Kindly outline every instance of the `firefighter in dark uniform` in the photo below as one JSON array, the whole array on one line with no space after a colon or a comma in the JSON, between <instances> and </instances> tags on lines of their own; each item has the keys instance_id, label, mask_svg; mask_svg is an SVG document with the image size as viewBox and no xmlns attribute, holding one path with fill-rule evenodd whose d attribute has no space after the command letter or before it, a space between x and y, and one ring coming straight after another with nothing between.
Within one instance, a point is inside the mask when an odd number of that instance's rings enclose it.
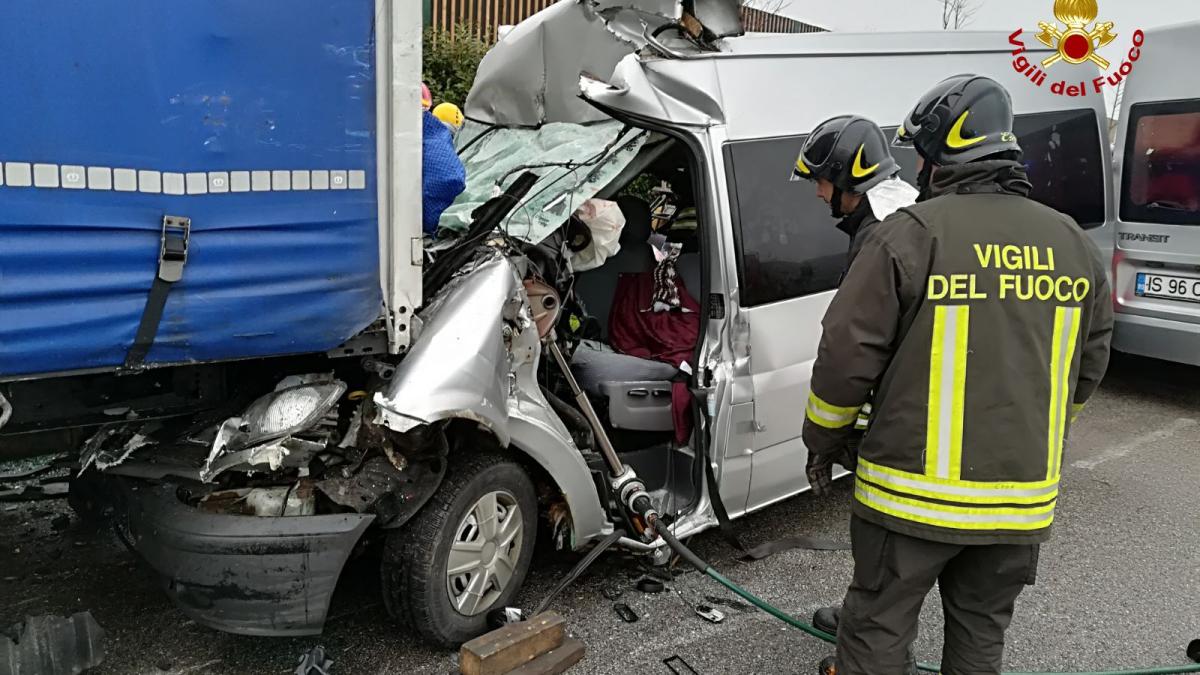
<instances>
[{"instance_id":1,"label":"firefighter in dark uniform","mask_svg":"<svg viewBox=\"0 0 1200 675\"><path fill-rule=\"evenodd\" d=\"M791 181L808 180L815 183L817 195L831 206L832 217L839 219L837 227L850 237L849 250L841 278L844 279L871 228L899 208L913 205L918 192L898 177L901 168L892 155L886 135L877 124L861 116L843 115L821 122L808 137L796 161ZM828 489L832 481L833 464L839 463L852 469L857 446L869 421L870 403L864 405L856 423L856 433L846 440L846 450L835 454L811 455L807 471L809 482L820 491Z\"/></svg>"},{"instance_id":2,"label":"firefighter in dark uniform","mask_svg":"<svg viewBox=\"0 0 1200 675\"><path fill-rule=\"evenodd\" d=\"M922 159L921 201L872 228L827 313L813 377L803 436L809 452L821 456L841 453L862 405L873 391L874 412L857 460L851 531L855 571L837 623L837 657L821 665L842 675L893 675L913 670L909 648L916 635L920 605L936 581L946 614L942 673L949 675L998 673L1016 598L1035 579L1039 547L1050 535L1061 475L1063 442L1077 413L1096 390L1107 366L1113 319L1108 279L1098 250L1071 218L1034 201L1015 135L1010 94L998 83L985 77L962 74L942 82L924 96L899 129L896 141L914 146Z\"/></svg>"},{"instance_id":3,"label":"firefighter in dark uniform","mask_svg":"<svg viewBox=\"0 0 1200 675\"><path fill-rule=\"evenodd\" d=\"M878 186L891 187L889 183L900 182L896 176L902 169L892 156L885 134L875 123L863 117L847 115L833 118L821 123L808 137L797 160L792 176L793 181L807 180L815 182L818 196L831 206L832 217L840 220L837 227L851 238L843 279L860 247L869 228L899 207L911 204L913 200L902 197L898 205L875 208L868 194ZM902 190L909 187L901 182Z\"/></svg>"}]
</instances>

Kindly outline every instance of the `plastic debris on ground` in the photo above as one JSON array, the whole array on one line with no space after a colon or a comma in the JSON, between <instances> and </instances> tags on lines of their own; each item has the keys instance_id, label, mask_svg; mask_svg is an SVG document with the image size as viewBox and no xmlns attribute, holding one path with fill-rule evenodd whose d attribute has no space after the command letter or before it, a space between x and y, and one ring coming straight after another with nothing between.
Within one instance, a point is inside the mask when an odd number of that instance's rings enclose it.
<instances>
[{"instance_id":1,"label":"plastic debris on ground","mask_svg":"<svg viewBox=\"0 0 1200 675\"><path fill-rule=\"evenodd\" d=\"M317 645L303 655L294 671L294 675L330 675L333 662L327 655L323 646Z\"/></svg>"},{"instance_id":2,"label":"plastic debris on ground","mask_svg":"<svg viewBox=\"0 0 1200 675\"><path fill-rule=\"evenodd\" d=\"M67 618L49 615L29 617L23 622L15 625L5 634L0 634L0 671L8 675L74 675L100 665L104 659L104 631L88 611L84 611Z\"/></svg>"}]
</instances>

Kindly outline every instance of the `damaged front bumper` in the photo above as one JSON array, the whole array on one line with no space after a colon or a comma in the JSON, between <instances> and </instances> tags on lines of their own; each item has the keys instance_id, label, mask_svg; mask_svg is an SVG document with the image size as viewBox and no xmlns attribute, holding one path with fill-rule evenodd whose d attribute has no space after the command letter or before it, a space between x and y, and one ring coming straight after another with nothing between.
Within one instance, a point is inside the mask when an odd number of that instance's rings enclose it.
<instances>
[{"instance_id":1,"label":"damaged front bumper","mask_svg":"<svg viewBox=\"0 0 1200 675\"><path fill-rule=\"evenodd\" d=\"M197 623L231 633L260 636L295 636L321 633L332 595L346 560L374 516L354 513L289 517L262 517L208 513L188 506L177 497L175 485L129 484L127 505L131 545L155 573L173 601Z\"/></svg>"}]
</instances>

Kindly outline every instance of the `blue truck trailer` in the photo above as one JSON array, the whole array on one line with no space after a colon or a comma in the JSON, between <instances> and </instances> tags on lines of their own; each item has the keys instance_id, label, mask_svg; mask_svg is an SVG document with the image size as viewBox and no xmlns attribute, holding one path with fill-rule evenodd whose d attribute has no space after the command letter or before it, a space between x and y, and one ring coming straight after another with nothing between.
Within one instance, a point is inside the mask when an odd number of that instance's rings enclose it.
<instances>
[{"instance_id":1,"label":"blue truck trailer","mask_svg":"<svg viewBox=\"0 0 1200 675\"><path fill-rule=\"evenodd\" d=\"M172 495L158 507L137 475L101 481L97 470L127 458L138 445L124 430L180 440L187 456L187 426L229 416L284 380L265 423L288 428L242 425L234 433L278 440L339 402L348 383L366 377L361 359L401 354L410 346L410 322L421 302L421 6L409 0L255 0L104 0L62 3L7 2L0 10L0 254L0 431L8 445L20 445L30 432L71 428L88 440L70 498L84 514L121 504L120 515L132 546L155 564L169 593L202 623L257 635L319 632L340 566L373 516L353 512L292 519L235 517L231 511L192 509ZM267 561L312 567L300 580L253 577ZM252 598L231 590L239 581L268 588ZM295 439L278 451L295 459L309 440ZM319 375L286 381L307 367Z\"/></svg>"}]
</instances>

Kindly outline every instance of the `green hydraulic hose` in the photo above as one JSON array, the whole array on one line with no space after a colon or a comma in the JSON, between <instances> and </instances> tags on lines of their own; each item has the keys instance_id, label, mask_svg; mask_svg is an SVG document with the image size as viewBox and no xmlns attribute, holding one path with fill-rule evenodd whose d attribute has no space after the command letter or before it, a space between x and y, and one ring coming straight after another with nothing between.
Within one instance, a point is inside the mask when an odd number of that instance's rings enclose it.
<instances>
[{"instance_id":1,"label":"green hydraulic hose","mask_svg":"<svg viewBox=\"0 0 1200 675\"><path fill-rule=\"evenodd\" d=\"M734 583L697 556L670 533L666 527L656 527L655 531L687 562L732 592L765 612L789 625L830 644L836 644L836 637L798 619L775 607ZM1009 672L1002 675L1168 675L1182 673L1200 673L1200 664L1187 664L1187 665L1111 671L1081 671L1074 673L1025 673ZM921 672L940 673L940 664L918 663L917 667Z\"/></svg>"}]
</instances>

